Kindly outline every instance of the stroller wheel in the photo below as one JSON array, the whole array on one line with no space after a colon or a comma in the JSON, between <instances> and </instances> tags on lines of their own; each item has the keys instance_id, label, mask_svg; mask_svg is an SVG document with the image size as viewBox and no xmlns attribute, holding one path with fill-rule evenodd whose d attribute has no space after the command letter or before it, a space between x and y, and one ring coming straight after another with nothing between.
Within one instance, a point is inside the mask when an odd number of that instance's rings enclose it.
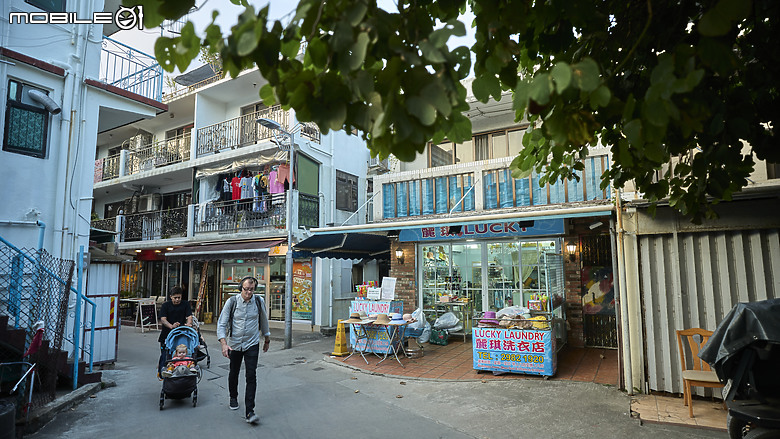
<instances>
[{"instance_id":1,"label":"stroller wheel","mask_svg":"<svg viewBox=\"0 0 780 439\"><path fill-rule=\"evenodd\" d=\"M193 407L196 407L197 405L197 388L193 391L192 402Z\"/></svg>"},{"instance_id":2,"label":"stroller wheel","mask_svg":"<svg viewBox=\"0 0 780 439\"><path fill-rule=\"evenodd\" d=\"M163 410L164 407L165 393L164 391L161 391L159 405L159 409L162 410Z\"/></svg>"}]
</instances>

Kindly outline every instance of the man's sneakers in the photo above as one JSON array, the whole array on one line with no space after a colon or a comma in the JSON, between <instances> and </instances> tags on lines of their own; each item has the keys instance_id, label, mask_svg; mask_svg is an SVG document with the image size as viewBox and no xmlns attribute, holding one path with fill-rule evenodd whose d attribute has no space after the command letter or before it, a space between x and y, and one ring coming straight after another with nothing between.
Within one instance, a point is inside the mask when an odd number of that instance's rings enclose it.
<instances>
[{"instance_id":1,"label":"man's sneakers","mask_svg":"<svg viewBox=\"0 0 780 439\"><path fill-rule=\"evenodd\" d=\"M246 417L246 422L250 424L255 425L259 423L259 418L254 412L250 412Z\"/></svg>"},{"instance_id":2,"label":"man's sneakers","mask_svg":"<svg viewBox=\"0 0 780 439\"><path fill-rule=\"evenodd\" d=\"M229 407L232 410L236 410L240 407L239 406L237 398L230 398Z\"/></svg>"}]
</instances>

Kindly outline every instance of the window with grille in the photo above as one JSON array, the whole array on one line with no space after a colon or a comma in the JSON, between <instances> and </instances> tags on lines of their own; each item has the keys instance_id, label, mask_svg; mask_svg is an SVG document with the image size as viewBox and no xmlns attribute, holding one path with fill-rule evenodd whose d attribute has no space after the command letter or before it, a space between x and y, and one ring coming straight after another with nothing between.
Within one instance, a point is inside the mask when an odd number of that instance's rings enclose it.
<instances>
[{"instance_id":1,"label":"window with grille","mask_svg":"<svg viewBox=\"0 0 780 439\"><path fill-rule=\"evenodd\" d=\"M6 106L5 131L3 146L4 151L22 154L40 158L45 158L46 152L49 115L47 110L22 101L24 95L27 91L35 88L26 85L14 80L9 80L8 93Z\"/></svg>"},{"instance_id":2,"label":"window with grille","mask_svg":"<svg viewBox=\"0 0 780 439\"><path fill-rule=\"evenodd\" d=\"M341 171L336 171L336 209L352 212L356 212L358 205L358 177Z\"/></svg>"}]
</instances>

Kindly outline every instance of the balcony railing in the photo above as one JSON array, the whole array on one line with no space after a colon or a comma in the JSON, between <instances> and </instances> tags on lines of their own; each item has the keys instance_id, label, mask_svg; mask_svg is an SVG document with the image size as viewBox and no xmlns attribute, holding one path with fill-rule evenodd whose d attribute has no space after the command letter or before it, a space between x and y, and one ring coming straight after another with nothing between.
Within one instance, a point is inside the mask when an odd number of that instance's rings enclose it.
<instances>
[{"instance_id":1,"label":"balcony railing","mask_svg":"<svg viewBox=\"0 0 780 439\"><path fill-rule=\"evenodd\" d=\"M382 186L382 202L381 211L383 219L481 210L488 210L609 199L610 189L600 189L601 174L609 167L608 155L597 155L584 159L585 170L576 172L580 179L539 186L539 176L535 173L526 178L514 179L508 167L512 158L498 159L397 174L387 174L374 181Z\"/></svg>"},{"instance_id":2,"label":"balcony railing","mask_svg":"<svg viewBox=\"0 0 780 439\"><path fill-rule=\"evenodd\" d=\"M194 231L196 235L202 233L220 233L227 234L253 230L261 230L286 229L286 205L285 194L281 193L261 198L210 203L203 207L195 204L195 224Z\"/></svg>"},{"instance_id":3,"label":"balcony railing","mask_svg":"<svg viewBox=\"0 0 780 439\"><path fill-rule=\"evenodd\" d=\"M310 228L319 227L319 197L317 196L299 193L298 210L298 218L299 226Z\"/></svg>"},{"instance_id":4,"label":"balcony railing","mask_svg":"<svg viewBox=\"0 0 780 439\"><path fill-rule=\"evenodd\" d=\"M107 37L103 37L99 78L105 83L160 102L162 98L162 69L154 57Z\"/></svg>"},{"instance_id":5,"label":"balcony railing","mask_svg":"<svg viewBox=\"0 0 780 439\"><path fill-rule=\"evenodd\" d=\"M121 239L124 241L143 241L161 239L166 239L176 237L185 237L187 233L188 218L187 207L181 207L167 210L124 215L124 228Z\"/></svg>"},{"instance_id":6,"label":"balcony railing","mask_svg":"<svg viewBox=\"0 0 780 439\"><path fill-rule=\"evenodd\" d=\"M277 105L273 107L245 115L199 129L197 135L197 157L230 149L234 149L254 144L261 140L272 138L274 134L272 130L257 123L258 118L267 118L277 121L284 127L289 127L289 113Z\"/></svg>"},{"instance_id":7,"label":"balcony railing","mask_svg":"<svg viewBox=\"0 0 780 439\"><path fill-rule=\"evenodd\" d=\"M91 220L91 228L99 230L110 231L112 232L116 230L116 217L103 219L95 220Z\"/></svg>"},{"instance_id":8,"label":"balcony railing","mask_svg":"<svg viewBox=\"0 0 780 439\"><path fill-rule=\"evenodd\" d=\"M183 135L178 136L168 139L155 142L150 145L138 150L128 152L125 171L125 175L130 175L160 167L182 162L190 159L190 151L191 135L188 133Z\"/></svg>"},{"instance_id":9,"label":"balcony railing","mask_svg":"<svg viewBox=\"0 0 780 439\"><path fill-rule=\"evenodd\" d=\"M112 179L119 177L119 171L120 155L116 154L103 158L95 160L95 176L94 181L95 183Z\"/></svg>"}]
</instances>

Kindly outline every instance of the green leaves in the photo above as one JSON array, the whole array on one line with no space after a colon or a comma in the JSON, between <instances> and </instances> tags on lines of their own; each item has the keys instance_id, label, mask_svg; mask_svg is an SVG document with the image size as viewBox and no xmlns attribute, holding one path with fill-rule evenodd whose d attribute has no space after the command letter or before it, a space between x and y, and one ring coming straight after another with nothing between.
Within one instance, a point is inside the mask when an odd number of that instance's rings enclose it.
<instances>
[{"instance_id":1,"label":"green leaves","mask_svg":"<svg viewBox=\"0 0 780 439\"><path fill-rule=\"evenodd\" d=\"M752 0L720 0L713 8L705 13L702 17L697 28L700 34L704 36L720 36L726 34L730 30L734 23L741 21L747 17L752 7Z\"/></svg>"},{"instance_id":2,"label":"green leaves","mask_svg":"<svg viewBox=\"0 0 780 439\"><path fill-rule=\"evenodd\" d=\"M578 88L585 92L590 92L596 89L600 83L598 64L591 58L585 58L580 62L571 66L573 78L575 83Z\"/></svg>"},{"instance_id":3,"label":"green leaves","mask_svg":"<svg viewBox=\"0 0 780 439\"><path fill-rule=\"evenodd\" d=\"M247 7L226 37L212 20L202 42L190 25L177 38L159 38L154 52L166 72L186 68L201 44L220 55L224 70L234 76L255 65L268 83L259 92L263 101L294 109L299 120L315 122L323 131L358 128L373 153L412 161L430 140L466 141L471 137L471 121L462 114L469 108L461 81L473 73L472 92L477 101L499 99L503 91L512 90L515 119L532 124L523 137L523 149L511 165L516 176L536 171L541 181L569 178L595 143L611 149L613 160L600 187L621 187L630 182L653 203L669 196L670 205L697 221L711 214L709 198L726 199L742 187L753 166L751 157L778 158L775 138L767 127L777 126L779 63L775 54L780 27L780 3L773 0L718 0L714 2L563 2L554 8L549 2L468 0L473 12L474 46L450 48L447 42L465 33L463 18L467 0L446 0L400 4L397 12L378 7L375 0L298 0L294 18L268 23L266 7L255 13L245 0L231 0ZM190 8L194 0L125 0L126 4L143 4L147 28ZM677 157L696 157L678 165L665 172ZM302 61L296 55L304 42L307 48ZM742 139L749 143L750 153L742 154Z\"/></svg>"},{"instance_id":4,"label":"green leaves","mask_svg":"<svg viewBox=\"0 0 780 439\"><path fill-rule=\"evenodd\" d=\"M556 63L551 72L551 75L554 81L555 85L555 91L560 94L567 89L571 82L573 74L572 75L572 70L569 65L563 62Z\"/></svg>"},{"instance_id":5,"label":"green leaves","mask_svg":"<svg viewBox=\"0 0 780 439\"><path fill-rule=\"evenodd\" d=\"M168 72L173 72L176 67L182 72L185 71L191 61L198 55L200 48L200 39L194 34L194 27L191 22L187 22L183 27L181 32L181 36L174 38L160 37L155 43L155 56L164 70Z\"/></svg>"}]
</instances>

